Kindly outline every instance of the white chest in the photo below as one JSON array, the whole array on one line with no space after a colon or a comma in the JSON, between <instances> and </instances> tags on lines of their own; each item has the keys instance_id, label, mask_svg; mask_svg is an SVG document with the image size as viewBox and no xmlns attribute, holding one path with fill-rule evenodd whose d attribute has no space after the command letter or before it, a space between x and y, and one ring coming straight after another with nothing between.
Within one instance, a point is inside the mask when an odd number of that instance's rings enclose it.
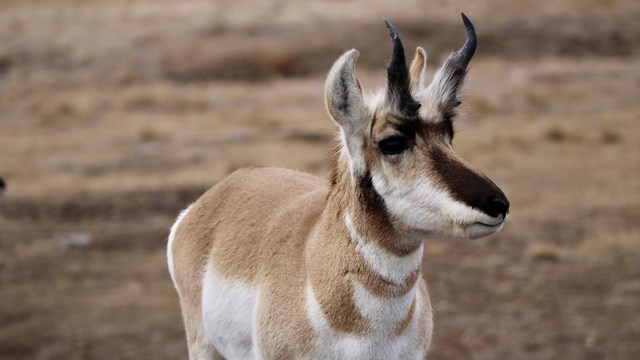
<instances>
[{"instance_id":1,"label":"white chest","mask_svg":"<svg viewBox=\"0 0 640 360\"><path fill-rule=\"evenodd\" d=\"M254 335L258 290L244 284L223 279L215 274L213 270L208 270L205 275L202 293L202 313L206 335L221 355L227 359L260 359Z\"/></svg>"},{"instance_id":2,"label":"white chest","mask_svg":"<svg viewBox=\"0 0 640 360\"><path fill-rule=\"evenodd\" d=\"M379 298L371 294L360 283L354 282L354 301L359 311L368 322L371 330L365 337L336 331L327 322L310 285L306 290L306 312L315 334L315 353L307 354L309 359L382 360L407 359L425 359L425 338L430 340L431 326L431 318L427 317L427 324L421 324L425 319L420 316L428 302L417 286L401 297L390 299ZM215 274L212 270L207 270L204 279L202 297L202 313L206 336L221 355L228 359L262 359L256 340L257 308L259 298L259 291L243 283L226 280ZM408 310L415 300L414 309L405 330L400 334L395 333L399 324L407 318Z\"/></svg>"},{"instance_id":3,"label":"white chest","mask_svg":"<svg viewBox=\"0 0 640 360\"><path fill-rule=\"evenodd\" d=\"M307 286L306 303L307 315L316 333L316 353L312 355L312 359L344 359L348 360L371 359L389 360L400 359L424 359L426 346L424 336L421 332L421 327L427 326L427 339L430 338L432 324L420 324L422 303L416 286L404 296L393 299L384 299L375 297L360 285L354 282L354 299L359 311L369 322L371 329L369 333L365 336L342 333L331 328L325 318L322 310L313 293L311 286ZM416 302L413 314L406 329L400 334L396 334L396 330L401 322L405 320L414 298ZM430 317L426 320L431 321Z\"/></svg>"}]
</instances>

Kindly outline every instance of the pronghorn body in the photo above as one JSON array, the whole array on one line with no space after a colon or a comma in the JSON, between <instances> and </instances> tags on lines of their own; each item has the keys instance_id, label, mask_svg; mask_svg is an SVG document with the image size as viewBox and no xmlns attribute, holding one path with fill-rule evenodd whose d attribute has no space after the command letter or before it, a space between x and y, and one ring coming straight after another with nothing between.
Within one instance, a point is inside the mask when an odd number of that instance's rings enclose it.
<instances>
[{"instance_id":1,"label":"pronghorn body","mask_svg":"<svg viewBox=\"0 0 640 360\"><path fill-rule=\"evenodd\" d=\"M191 359L423 359L426 355L432 335L432 311L421 269L424 238L447 235L474 239L498 231L506 219L508 203L501 191L489 180L457 156L451 148L453 108L458 105L456 94L475 46L475 32L465 17L469 37L464 48L450 57L428 88L424 86L425 51L419 49L408 74L402 45L393 26L388 24L395 48L388 68L388 88L385 94L365 99L355 74L356 50L347 51L332 67L325 90L329 113L340 126L340 150L335 158L330 181L294 171L271 168L255 168L238 170L216 185L179 216L170 233L168 249L169 269L180 298Z\"/></svg>"},{"instance_id":2,"label":"pronghorn body","mask_svg":"<svg viewBox=\"0 0 640 360\"><path fill-rule=\"evenodd\" d=\"M373 241L389 239L367 239L355 238L354 218L347 224L344 219L351 216L338 198L329 195L329 184L317 177L288 170L271 168L257 168L237 171L212 189L191 206L172 232L173 266L183 308L189 308L194 314L184 314L190 334L204 330L204 335L227 359L285 359L289 358L364 359L423 359L431 332L431 312L425 286L420 276L421 244L403 254L393 254ZM385 268L387 262L398 267Z\"/></svg>"}]
</instances>

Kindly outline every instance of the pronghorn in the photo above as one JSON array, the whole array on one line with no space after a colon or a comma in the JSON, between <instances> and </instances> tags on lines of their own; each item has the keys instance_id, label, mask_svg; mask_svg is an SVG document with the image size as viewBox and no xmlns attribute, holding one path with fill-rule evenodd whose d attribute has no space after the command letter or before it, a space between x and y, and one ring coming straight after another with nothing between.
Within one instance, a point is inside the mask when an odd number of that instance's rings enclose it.
<instances>
[{"instance_id":1,"label":"pronghorn","mask_svg":"<svg viewBox=\"0 0 640 360\"><path fill-rule=\"evenodd\" d=\"M169 271L180 298L190 359L424 359L429 347L433 327L432 312L426 285L421 274L424 239L441 236L476 238L497 232L507 220L509 203L502 191L489 179L454 153L452 121L459 103L456 97L477 44L474 26L462 14L467 33L465 45L446 60L429 85L425 85L426 54L419 47L409 70L406 63L403 46L395 28L385 19L394 46L387 70L387 86L374 96L364 96L355 69L358 51L347 51L335 62L327 77L325 92L327 110L341 131L329 182L304 173L276 168L251 168L238 170L220 182L180 214L170 233L168 245Z\"/></svg>"}]
</instances>

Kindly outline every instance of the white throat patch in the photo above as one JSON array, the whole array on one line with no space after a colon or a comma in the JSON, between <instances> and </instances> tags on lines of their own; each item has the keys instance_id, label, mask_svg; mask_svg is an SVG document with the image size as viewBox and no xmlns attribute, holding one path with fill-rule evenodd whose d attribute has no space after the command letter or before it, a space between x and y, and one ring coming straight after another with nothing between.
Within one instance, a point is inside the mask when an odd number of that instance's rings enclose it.
<instances>
[{"instance_id":1,"label":"white throat patch","mask_svg":"<svg viewBox=\"0 0 640 360\"><path fill-rule=\"evenodd\" d=\"M384 299L376 298L361 287L356 286L354 290L354 300L363 316L369 320L372 325L372 331L365 335L355 335L334 330L329 324L309 282L306 287L306 312L312 326L316 333L316 352L308 358L332 360L336 359L353 360L365 359L376 360L424 359L425 352L420 333L419 315L422 303L418 292L414 289L402 297L391 301ZM396 324L404 318L398 314L406 314L414 295L416 303L416 308L407 330L401 336L395 336L393 332ZM379 319L387 319L387 327L382 323ZM393 311L388 310L393 307Z\"/></svg>"},{"instance_id":2,"label":"white throat patch","mask_svg":"<svg viewBox=\"0 0 640 360\"><path fill-rule=\"evenodd\" d=\"M367 241L358 234L353 223L351 216L347 213L344 218L345 224L349 232L352 242L356 244L356 249L363 257L369 267L376 273L388 281L396 285L403 285L409 276L420 266L423 256L423 252L424 244L422 244L412 253L408 255L400 257L393 254L381 248L371 241Z\"/></svg>"}]
</instances>

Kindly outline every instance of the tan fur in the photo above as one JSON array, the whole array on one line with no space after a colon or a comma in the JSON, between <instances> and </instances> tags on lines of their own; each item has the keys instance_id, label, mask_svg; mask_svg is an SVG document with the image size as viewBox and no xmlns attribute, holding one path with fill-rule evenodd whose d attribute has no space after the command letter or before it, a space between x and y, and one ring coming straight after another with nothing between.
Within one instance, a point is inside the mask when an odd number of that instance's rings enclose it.
<instances>
[{"instance_id":1,"label":"tan fur","mask_svg":"<svg viewBox=\"0 0 640 360\"><path fill-rule=\"evenodd\" d=\"M416 91L420 89L424 84L424 80L426 68L427 56L425 51L421 47L417 47L415 55L410 66L410 71L411 87L412 91Z\"/></svg>"},{"instance_id":2,"label":"tan fur","mask_svg":"<svg viewBox=\"0 0 640 360\"><path fill-rule=\"evenodd\" d=\"M294 358L311 350L313 340L313 332L306 318L304 307L304 285L309 281L332 327L343 332L364 335L370 328L353 303L350 282L354 279L378 296L391 297L404 295L421 277L419 268L401 287L391 284L369 269L354 247L342 222L343 207L355 200L343 197L340 187L350 185L342 183L334 187L334 192L329 194L329 185L322 179L294 171L272 168L253 168L236 171L202 196L191 208L178 227L173 246L174 265L189 342L196 345L203 334L200 306L202 276L206 266L213 266L216 272L229 279L260 287L262 297L259 310L261 315L259 324L263 340L268 340L261 344L264 358L282 359ZM296 344L295 356L278 345L285 344ZM413 309L398 329L407 328Z\"/></svg>"},{"instance_id":3,"label":"tan fur","mask_svg":"<svg viewBox=\"0 0 640 360\"><path fill-rule=\"evenodd\" d=\"M305 174L279 169L244 169L233 173L202 196L192 207L179 226L173 245L176 279L182 300L188 299L185 305L197 313L200 306L202 276L206 266L214 266L217 272L225 277L253 285L260 283L271 291L265 293L266 298L274 300L261 303L261 311L273 314L273 318L282 320L282 324L269 324L264 330L270 335L269 326L291 330L290 337L303 348L310 346L310 330L304 319L303 299L305 279L303 268L304 240L319 211L319 206L327 195L326 183L320 179ZM189 324L185 318L187 333L202 333L202 321L193 321ZM285 220L292 225L287 228L276 226ZM277 317L278 312L288 316ZM281 283L288 286L277 286Z\"/></svg>"}]
</instances>

